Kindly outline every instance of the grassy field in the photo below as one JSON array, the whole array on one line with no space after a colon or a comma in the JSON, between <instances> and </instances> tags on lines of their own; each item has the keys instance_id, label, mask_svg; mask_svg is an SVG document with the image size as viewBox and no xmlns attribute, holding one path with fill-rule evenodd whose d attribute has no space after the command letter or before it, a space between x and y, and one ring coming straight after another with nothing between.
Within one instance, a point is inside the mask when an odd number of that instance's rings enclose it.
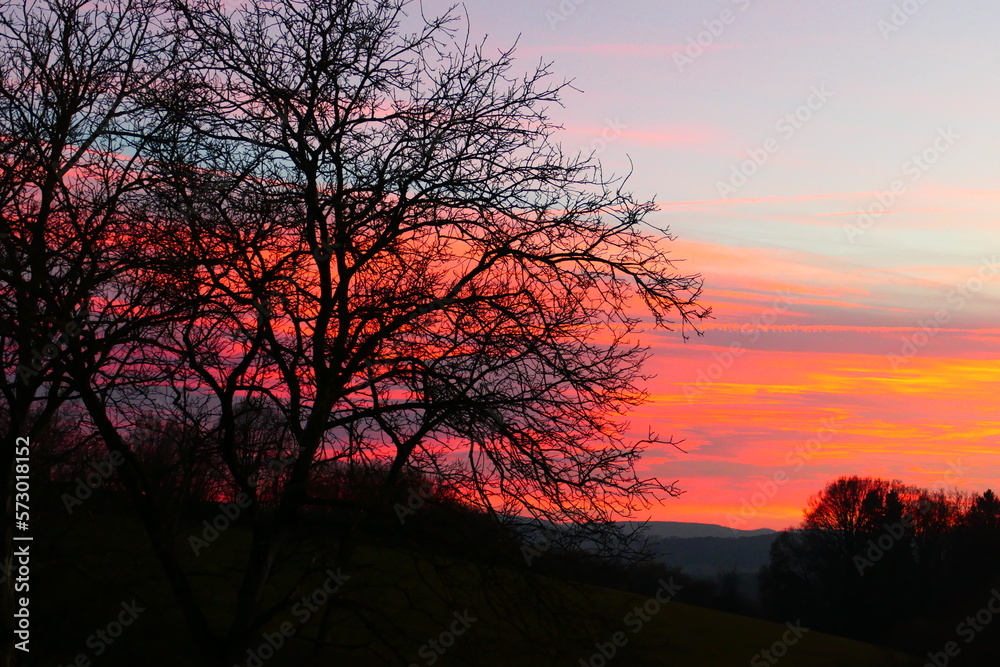
<instances>
[{"instance_id":1,"label":"grassy field","mask_svg":"<svg viewBox=\"0 0 1000 667\"><path fill-rule=\"evenodd\" d=\"M922 662L874 646L812 631L792 631L789 627L712 610L672 602L665 605L657 616L633 638L637 646L636 656L641 662L628 661L624 664L667 665L679 667L757 665L779 664L789 667L834 667L919 666ZM773 649L776 642L782 642L785 637L796 641L791 645L778 647L769 657L761 652ZM621 605L640 604L641 599L621 600ZM627 596L615 593L608 601Z\"/></svg>"},{"instance_id":2,"label":"grassy field","mask_svg":"<svg viewBox=\"0 0 1000 667\"><path fill-rule=\"evenodd\" d=\"M919 667L920 662L865 644L739 616L592 587L574 586L546 577L523 578L503 568L488 567L426 551L419 553L369 543L358 550L349 567L327 573L321 558L330 540L320 534L288 554L272 588L273 598L292 588L300 605L280 610L260 633L260 644L238 665L415 665L509 667L601 665L703 667L749 665L876 667ZM70 524L57 515L42 523L32 607L36 632L30 665L71 665L82 655L94 665L181 666L202 664L157 564L137 523L119 510L77 515ZM195 556L183 534L176 537L204 609L219 632L234 608L240 558L248 543L248 531L234 526ZM112 642L104 642L98 634L129 608L141 610ZM328 645L317 651L313 639L323 636ZM325 584L336 592L329 596L319 594Z\"/></svg>"}]
</instances>

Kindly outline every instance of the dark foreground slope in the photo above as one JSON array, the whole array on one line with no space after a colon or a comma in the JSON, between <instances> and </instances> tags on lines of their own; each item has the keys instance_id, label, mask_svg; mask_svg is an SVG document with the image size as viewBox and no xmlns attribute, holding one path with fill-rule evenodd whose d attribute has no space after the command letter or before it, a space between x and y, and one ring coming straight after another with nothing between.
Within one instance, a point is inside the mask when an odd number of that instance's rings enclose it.
<instances>
[{"instance_id":1,"label":"dark foreground slope","mask_svg":"<svg viewBox=\"0 0 1000 667\"><path fill-rule=\"evenodd\" d=\"M294 589L299 605L277 611L270 625L260 629L260 643L237 664L242 666L323 665L565 666L607 665L702 667L770 664L781 654L781 666L909 667L921 664L873 646L749 618L594 587L580 586L527 572L528 580L503 568L469 562L432 550L417 553L370 541L359 548L349 569L325 571L322 567L323 552L332 548L331 536L316 528L282 563L274 594ZM106 508L97 513L43 522L36 538L38 565L33 574L33 620L35 628L29 665L195 666L205 664L197 653L141 531L127 513ZM178 546L191 552L185 566L195 574L198 594L217 626L234 609L238 556L247 545L248 531L236 525L194 554L188 538L199 531L194 523L189 534L178 536ZM670 597L668 580L660 596Z\"/></svg>"}]
</instances>

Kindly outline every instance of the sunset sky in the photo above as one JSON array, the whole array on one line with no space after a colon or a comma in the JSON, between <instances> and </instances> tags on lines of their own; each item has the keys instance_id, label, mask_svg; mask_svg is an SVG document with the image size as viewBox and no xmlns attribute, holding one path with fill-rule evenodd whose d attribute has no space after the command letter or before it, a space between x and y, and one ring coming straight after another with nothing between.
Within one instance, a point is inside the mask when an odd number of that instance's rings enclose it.
<instances>
[{"instance_id":1,"label":"sunset sky","mask_svg":"<svg viewBox=\"0 0 1000 667\"><path fill-rule=\"evenodd\" d=\"M567 128L559 135L566 148L595 149L607 170L622 173L634 165L630 188L639 198L656 198L663 209L651 219L679 237L672 247L685 272L701 272L706 279L705 302L715 309L704 336L684 344L674 332L650 333L651 402L632 416L633 430L683 438L686 452L650 450L643 471L680 484L686 494L653 510L653 519L718 523L743 528L784 528L798 521L807 498L840 474L879 475L923 486L952 486L974 491L1000 487L1000 414L996 411L1000 350L1000 132L997 125L1000 60L995 34L1000 5L982 0L961 2L870 0L718 0L712 1L466 0L473 35L489 34L489 47L509 46L520 35L518 54L526 66L542 57L583 92L569 94L551 116ZM449 3L425 1L432 13Z\"/></svg>"}]
</instances>

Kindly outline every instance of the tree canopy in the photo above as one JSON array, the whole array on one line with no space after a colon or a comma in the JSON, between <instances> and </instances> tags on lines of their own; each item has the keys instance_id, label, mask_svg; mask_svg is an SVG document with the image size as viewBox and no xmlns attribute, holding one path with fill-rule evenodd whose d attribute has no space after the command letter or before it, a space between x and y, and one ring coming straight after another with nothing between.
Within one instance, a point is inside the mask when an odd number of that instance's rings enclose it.
<instances>
[{"instance_id":1,"label":"tree canopy","mask_svg":"<svg viewBox=\"0 0 1000 667\"><path fill-rule=\"evenodd\" d=\"M9 498L15 439L39 432L58 410L71 406L87 429L124 460L121 472L185 615L206 652L230 657L266 617L262 599L280 546L304 508L351 503L315 478L330 467L385 469L385 492L410 474L431 475L489 514L599 526L677 488L635 472L643 447L662 440L627 437L625 413L642 400L644 350L634 334L643 321L686 331L708 312L700 303L701 278L678 270L668 248L670 236L646 221L656 205L630 194L590 156L564 154L547 111L565 89L543 64L522 74L509 51L469 42L454 11L429 19L406 0L257 0L234 9L213 0L16 1L0 2L0 210L0 349L4 367L2 480ZM153 460L131 434L169 421L178 457L194 465L183 477L219 498L249 497L254 534L232 625L222 638L209 627L171 544ZM276 459L282 462L269 477L260 471Z\"/></svg>"}]
</instances>

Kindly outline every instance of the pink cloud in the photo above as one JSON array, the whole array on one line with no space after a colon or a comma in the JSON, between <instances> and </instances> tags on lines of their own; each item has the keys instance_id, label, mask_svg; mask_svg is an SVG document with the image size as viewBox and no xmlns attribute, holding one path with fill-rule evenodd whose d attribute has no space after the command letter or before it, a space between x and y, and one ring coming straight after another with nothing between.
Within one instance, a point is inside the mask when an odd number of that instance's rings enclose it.
<instances>
[{"instance_id":1,"label":"pink cloud","mask_svg":"<svg viewBox=\"0 0 1000 667\"><path fill-rule=\"evenodd\" d=\"M686 44L644 44L611 43L607 44L569 45L554 45L543 47L534 47L524 48L521 52L530 55L544 55L550 53L575 53L608 57L635 58L652 58L671 57L676 54L683 53L690 46ZM735 45L717 43L701 47L704 52L718 52L739 48Z\"/></svg>"},{"instance_id":2,"label":"pink cloud","mask_svg":"<svg viewBox=\"0 0 1000 667\"><path fill-rule=\"evenodd\" d=\"M634 128L629 125L623 125L619 128L613 128L615 139L630 141L640 144L655 145L698 144L707 144L719 142L724 137L721 129L706 125L690 124L685 124L676 126L643 128ZM610 126L592 126L573 125L564 127L564 134L577 135L590 138L603 136L608 130Z\"/></svg>"},{"instance_id":3,"label":"pink cloud","mask_svg":"<svg viewBox=\"0 0 1000 667\"><path fill-rule=\"evenodd\" d=\"M782 196L771 196L751 198L740 198L697 200L673 202L656 202L660 207L681 208L700 207L708 205L713 206L727 206L743 204L751 204L798 201L834 199L845 199L871 197L872 192L864 192L860 193L843 193L809 194Z\"/></svg>"}]
</instances>

